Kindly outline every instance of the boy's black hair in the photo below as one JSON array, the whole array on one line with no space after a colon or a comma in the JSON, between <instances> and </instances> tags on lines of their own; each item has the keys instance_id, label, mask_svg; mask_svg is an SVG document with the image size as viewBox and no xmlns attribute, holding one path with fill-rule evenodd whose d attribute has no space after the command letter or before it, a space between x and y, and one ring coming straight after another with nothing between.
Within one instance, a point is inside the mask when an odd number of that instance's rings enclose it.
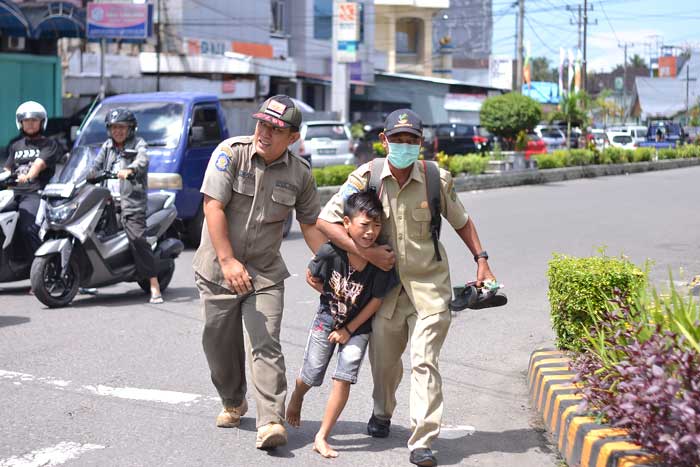
<instances>
[{"instance_id":1,"label":"boy's black hair","mask_svg":"<svg viewBox=\"0 0 700 467\"><path fill-rule=\"evenodd\" d=\"M379 220L383 209L382 204L375 191L371 190L366 191L361 191L353 194L347 198L344 204L344 208L343 215L351 219L352 219L360 213L364 213L368 217L374 220Z\"/></svg>"}]
</instances>

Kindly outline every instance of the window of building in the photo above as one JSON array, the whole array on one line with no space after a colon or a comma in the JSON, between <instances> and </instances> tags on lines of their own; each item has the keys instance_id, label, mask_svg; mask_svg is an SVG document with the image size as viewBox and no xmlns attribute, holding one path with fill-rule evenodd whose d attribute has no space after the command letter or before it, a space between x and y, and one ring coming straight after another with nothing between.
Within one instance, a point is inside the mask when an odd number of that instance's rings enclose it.
<instances>
[{"instance_id":1,"label":"window of building","mask_svg":"<svg viewBox=\"0 0 700 467\"><path fill-rule=\"evenodd\" d=\"M287 29L285 23L285 0L271 0L271 33L282 34L287 33Z\"/></svg>"},{"instance_id":2,"label":"window of building","mask_svg":"<svg viewBox=\"0 0 700 467\"><path fill-rule=\"evenodd\" d=\"M418 44L420 32L420 21L415 18L402 18L397 21L396 28L396 53L416 54L418 50Z\"/></svg>"},{"instance_id":3,"label":"window of building","mask_svg":"<svg viewBox=\"0 0 700 467\"><path fill-rule=\"evenodd\" d=\"M330 40L332 37L332 22L333 0L314 0L314 39L321 39Z\"/></svg>"}]
</instances>

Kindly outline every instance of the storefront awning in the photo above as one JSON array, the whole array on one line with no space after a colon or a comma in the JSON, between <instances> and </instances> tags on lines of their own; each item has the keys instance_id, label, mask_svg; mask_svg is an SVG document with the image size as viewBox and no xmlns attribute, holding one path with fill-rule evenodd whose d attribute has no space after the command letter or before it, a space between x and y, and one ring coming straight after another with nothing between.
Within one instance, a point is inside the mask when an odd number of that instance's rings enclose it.
<instances>
[{"instance_id":1,"label":"storefront awning","mask_svg":"<svg viewBox=\"0 0 700 467\"><path fill-rule=\"evenodd\" d=\"M48 4L43 8L34 14L35 24L33 32L33 37L37 39L42 38L79 37L84 37L85 33L85 10L67 2L54 2Z\"/></svg>"},{"instance_id":2,"label":"storefront awning","mask_svg":"<svg viewBox=\"0 0 700 467\"><path fill-rule=\"evenodd\" d=\"M0 33L3 35L25 37L31 37L31 27L29 21L19 7L11 1L7 0L0 0Z\"/></svg>"}]
</instances>

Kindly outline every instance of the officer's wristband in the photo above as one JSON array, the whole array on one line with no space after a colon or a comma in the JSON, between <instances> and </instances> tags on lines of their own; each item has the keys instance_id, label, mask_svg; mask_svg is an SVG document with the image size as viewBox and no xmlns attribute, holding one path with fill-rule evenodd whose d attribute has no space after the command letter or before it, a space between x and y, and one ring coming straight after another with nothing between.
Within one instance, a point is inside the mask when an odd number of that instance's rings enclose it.
<instances>
[{"instance_id":1,"label":"officer's wristband","mask_svg":"<svg viewBox=\"0 0 700 467\"><path fill-rule=\"evenodd\" d=\"M475 262L478 262L479 260L479 259L483 258L487 260L489 259L489 257L488 253L484 250L482 251L473 257Z\"/></svg>"}]
</instances>

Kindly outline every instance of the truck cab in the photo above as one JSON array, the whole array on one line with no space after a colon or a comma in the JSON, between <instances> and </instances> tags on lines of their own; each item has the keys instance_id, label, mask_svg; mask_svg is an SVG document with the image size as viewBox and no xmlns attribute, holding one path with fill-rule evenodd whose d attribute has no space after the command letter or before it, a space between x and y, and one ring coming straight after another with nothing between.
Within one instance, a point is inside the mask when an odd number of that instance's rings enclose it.
<instances>
[{"instance_id":1,"label":"truck cab","mask_svg":"<svg viewBox=\"0 0 700 467\"><path fill-rule=\"evenodd\" d=\"M134 112L138 123L136 134L148 143L149 169L148 183L150 192L167 191L175 194L178 216L183 222L184 232L189 243L198 245L203 221L201 186L209 159L216 146L229 136L225 119L217 96L202 93L170 92L159 93L125 94L109 97L100 102L89 115L76 137L74 148L86 146L95 151L99 151L100 146L108 137L104 122L108 112L117 107L125 107Z\"/></svg>"}]
</instances>

